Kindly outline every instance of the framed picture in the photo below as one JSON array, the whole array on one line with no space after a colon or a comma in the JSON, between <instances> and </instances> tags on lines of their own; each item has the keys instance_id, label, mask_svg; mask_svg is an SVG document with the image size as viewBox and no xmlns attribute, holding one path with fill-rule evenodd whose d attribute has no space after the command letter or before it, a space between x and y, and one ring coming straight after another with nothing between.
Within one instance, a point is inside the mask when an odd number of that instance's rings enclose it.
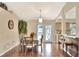
<instances>
[{"instance_id":1,"label":"framed picture","mask_svg":"<svg viewBox=\"0 0 79 59\"><path fill-rule=\"evenodd\" d=\"M14 24L13 20L9 20L8 23L8 27L9 29L13 29L14 28Z\"/></svg>"}]
</instances>

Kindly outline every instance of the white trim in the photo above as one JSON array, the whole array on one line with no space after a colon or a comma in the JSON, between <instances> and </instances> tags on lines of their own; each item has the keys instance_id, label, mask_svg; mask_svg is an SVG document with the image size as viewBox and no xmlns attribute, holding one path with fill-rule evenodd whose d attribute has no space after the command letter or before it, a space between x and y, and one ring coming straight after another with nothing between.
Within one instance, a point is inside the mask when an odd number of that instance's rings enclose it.
<instances>
[{"instance_id":1,"label":"white trim","mask_svg":"<svg viewBox=\"0 0 79 59\"><path fill-rule=\"evenodd\" d=\"M20 44L18 43L14 45L13 46L2 53L0 55L1 57L3 55L12 49L18 45Z\"/></svg>"}]
</instances>

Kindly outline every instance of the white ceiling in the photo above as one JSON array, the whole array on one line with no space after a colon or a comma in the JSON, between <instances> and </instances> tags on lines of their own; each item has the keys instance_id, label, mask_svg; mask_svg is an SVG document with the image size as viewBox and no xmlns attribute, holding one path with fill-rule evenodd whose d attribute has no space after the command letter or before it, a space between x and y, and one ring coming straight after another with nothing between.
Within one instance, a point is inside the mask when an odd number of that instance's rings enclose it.
<instances>
[{"instance_id":1,"label":"white ceiling","mask_svg":"<svg viewBox=\"0 0 79 59\"><path fill-rule=\"evenodd\" d=\"M64 2L6 2L6 6L7 5L9 10L11 10L18 15L21 19L26 19L24 20L29 19L38 19L40 15L40 10L39 12L40 8L42 10L41 14L44 19L50 19L48 20L53 19L55 19L58 15L65 4Z\"/></svg>"}]
</instances>

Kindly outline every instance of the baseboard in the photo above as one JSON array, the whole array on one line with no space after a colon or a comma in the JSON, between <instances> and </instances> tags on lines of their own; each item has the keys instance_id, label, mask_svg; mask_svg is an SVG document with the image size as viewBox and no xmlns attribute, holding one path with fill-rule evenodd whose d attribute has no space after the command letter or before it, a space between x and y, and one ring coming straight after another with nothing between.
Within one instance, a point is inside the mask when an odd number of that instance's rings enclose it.
<instances>
[{"instance_id":1,"label":"baseboard","mask_svg":"<svg viewBox=\"0 0 79 59\"><path fill-rule=\"evenodd\" d=\"M19 45L19 43L14 45L13 46L4 52L0 54L0 56L4 55L6 53L18 45Z\"/></svg>"}]
</instances>

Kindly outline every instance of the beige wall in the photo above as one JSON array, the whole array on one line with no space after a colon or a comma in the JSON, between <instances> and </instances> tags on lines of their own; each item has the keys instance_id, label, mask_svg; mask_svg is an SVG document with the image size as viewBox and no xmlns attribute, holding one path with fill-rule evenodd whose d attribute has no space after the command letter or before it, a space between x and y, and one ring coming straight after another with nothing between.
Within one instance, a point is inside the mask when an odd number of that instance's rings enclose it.
<instances>
[{"instance_id":1,"label":"beige wall","mask_svg":"<svg viewBox=\"0 0 79 59\"><path fill-rule=\"evenodd\" d=\"M38 21L36 20L28 20L27 23L27 35L30 35L31 32L35 32L36 34L36 27L38 23Z\"/></svg>"},{"instance_id":2,"label":"beige wall","mask_svg":"<svg viewBox=\"0 0 79 59\"><path fill-rule=\"evenodd\" d=\"M27 23L28 30L27 31L28 33L27 34L28 36L31 32L35 32L36 34L37 30L37 27L36 29L37 25L38 23L39 25L38 20L28 20ZM52 25L52 38L54 42L55 39L55 21L53 20L43 20L43 24L48 25Z\"/></svg>"},{"instance_id":3,"label":"beige wall","mask_svg":"<svg viewBox=\"0 0 79 59\"><path fill-rule=\"evenodd\" d=\"M4 53L10 49L18 44L19 42L18 29L18 17L16 17L16 15L7 11L3 10L5 9L0 8L0 55L4 54ZM8 27L8 23L9 19L12 19L14 22L14 27L11 31Z\"/></svg>"}]
</instances>

